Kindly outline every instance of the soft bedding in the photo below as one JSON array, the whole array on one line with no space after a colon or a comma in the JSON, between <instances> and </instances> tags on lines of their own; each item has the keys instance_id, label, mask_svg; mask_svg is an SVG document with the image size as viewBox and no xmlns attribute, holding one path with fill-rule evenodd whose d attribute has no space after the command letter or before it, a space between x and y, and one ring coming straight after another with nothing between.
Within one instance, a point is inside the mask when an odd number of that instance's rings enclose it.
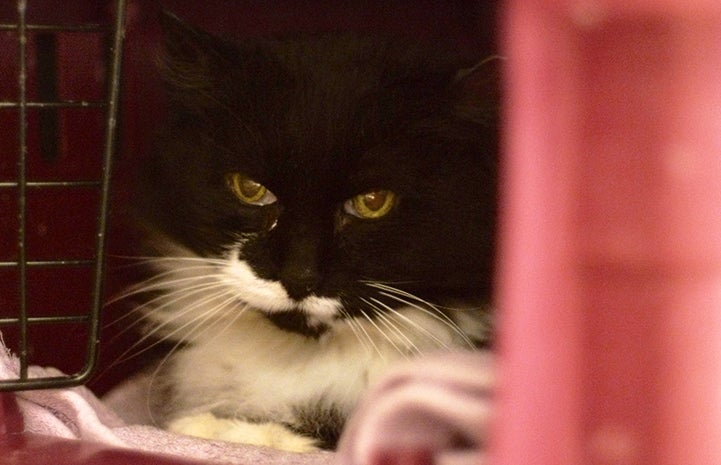
<instances>
[{"instance_id":1,"label":"soft bedding","mask_svg":"<svg viewBox=\"0 0 721 465\"><path fill-rule=\"evenodd\" d=\"M174 455L216 463L232 464L353 465L375 465L395 463L411 464L467 465L484 463L484 442L491 414L491 396L493 384L493 361L488 353L459 353L423 357L400 367L391 373L368 394L351 419L342 438L337 452L290 453L261 447L206 440L170 433L154 426L145 412L144 393L148 380L141 376L130 380L101 400L85 387L17 392L15 398L26 432L62 438L91 441L111 446ZM0 379L17 379L19 366L17 360L4 346L0 344ZM32 377L56 376L60 373L52 368L31 367L29 372Z\"/></svg>"}]
</instances>

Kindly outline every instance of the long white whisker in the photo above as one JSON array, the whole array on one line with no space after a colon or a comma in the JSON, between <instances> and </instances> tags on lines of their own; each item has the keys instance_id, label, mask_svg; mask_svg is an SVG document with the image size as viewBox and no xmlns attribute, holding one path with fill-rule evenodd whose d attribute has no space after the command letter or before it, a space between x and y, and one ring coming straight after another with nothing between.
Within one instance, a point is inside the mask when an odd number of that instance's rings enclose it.
<instances>
[{"instance_id":1,"label":"long white whisker","mask_svg":"<svg viewBox=\"0 0 721 465\"><path fill-rule=\"evenodd\" d=\"M150 262L155 261L159 262L164 261L191 261L214 262L222 263L225 260L221 258L214 258L195 256L183 256L161 255L131 255L109 254L109 257L126 260L132 260L140 262Z\"/></svg>"},{"instance_id":2,"label":"long white whisker","mask_svg":"<svg viewBox=\"0 0 721 465\"><path fill-rule=\"evenodd\" d=\"M110 305L133 296L142 294L157 290L171 287L174 285L190 281L209 278L209 275L197 276L186 276L173 279L165 279L169 276L177 274L182 274L187 271L207 269L217 271L217 267L209 265L204 266L188 267L178 270L169 270L155 275L130 287L125 291L113 297L104 303L106 306Z\"/></svg>"},{"instance_id":3,"label":"long white whisker","mask_svg":"<svg viewBox=\"0 0 721 465\"><path fill-rule=\"evenodd\" d=\"M224 295L229 297L211 307L204 310L193 318L175 329L171 332L163 336L162 340L172 339L178 333L185 330L187 327L194 326L191 330L183 335L179 340L183 342L187 342L210 330L223 320L215 317L224 310L228 308L229 304L234 303L236 299L234 295L229 291L225 291L197 302L194 306L182 313L181 316L187 313L196 311L201 306L207 303L222 298ZM237 313L244 313L245 307ZM211 324L207 324L210 320Z\"/></svg>"},{"instance_id":4,"label":"long white whisker","mask_svg":"<svg viewBox=\"0 0 721 465\"><path fill-rule=\"evenodd\" d=\"M110 265L111 269L124 269L146 267L153 267L160 268L166 266L162 264L169 262L174 263L188 263L192 264L197 263L201 263L207 265L221 266L225 264L225 260L221 259L198 257L183 257L161 256L135 256L109 255L109 258L124 260L132 262L123 264L113 263Z\"/></svg>"},{"instance_id":5,"label":"long white whisker","mask_svg":"<svg viewBox=\"0 0 721 465\"><path fill-rule=\"evenodd\" d=\"M225 286L222 282L215 282L202 282L195 285L177 289L158 296L145 302L107 324L106 327L114 325L138 313L145 314L122 331L124 332L136 326L151 317L148 309L152 309L154 313L160 312L164 308L183 300L194 295ZM198 280L207 281L207 277L199 277ZM154 307L155 303L162 302L162 305Z\"/></svg>"},{"instance_id":6,"label":"long white whisker","mask_svg":"<svg viewBox=\"0 0 721 465\"><path fill-rule=\"evenodd\" d=\"M353 333L356 339L358 340L365 350L370 351L372 350L366 342L361 336L361 334L358 329L359 324L346 310L341 307L340 310L341 315L345 318L345 322Z\"/></svg>"},{"instance_id":7,"label":"long white whisker","mask_svg":"<svg viewBox=\"0 0 721 465\"><path fill-rule=\"evenodd\" d=\"M364 281L363 283L370 287L371 287L394 294L394 295L407 298L433 309L442 314L442 310L454 310L454 308L442 306L425 300L413 294L398 288L388 285L387 283L371 282Z\"/></svg>"},{"instance_id":8,"label":"long white whisker","mask_svg":"<svg viewBox=\"0 0 721 465\"><path fill-rule=\"evenodd\" d=\"M189 333L184 338L186 341L197 338L215 328L219 324L225 321L223 318L214 318L228 308L230 304L236 301L236 297L230 292L225 292L216 296L217 299L225 295L229 296L226 299L203 312L202 317L202 321ZM227 323L220 332L216 332L213 337L217 337L218 334L226 330L231 325ZM247 308L245 305L243 308L238 311L238 315L244 313ZM232 323L237 317L237 313L231 320Z\"/></svg>"},{"instance_id":9,"label":"long white whisker","mask_svg":"<svg viewBox=\"0 0 721 465\"><path fill-rule=\"evenodd\" d=\"M233 302L236 298L228 291L210 296L200 301L196 302L194 306L186 309L177 315L180 317L193 312L206 303L219 298L225 295L231 295L227 299L211 308L207 309L168 333L163 335L156 341L139 351L134 353L129 358L127 355L160 332L167 326L171 326L172 322L164 322L156 326L145 334L120 356L114 365L125 362L146 352L164 341L173 339L176 334L180 333L189 327L195 325L195 328L181 338L176 346L190 340L193 333L204 326L206 322L212 319L222 309L226 308L229 303ZM212 326L218 322L209 325Z\"/></svg>"},{"instance_id":10,"label":"long white whisker","mask_svg":"<svg viewBox=\"0 0 721 465\"><path fill-rule=\"evenodd\" d=\"M222 289L226 287L220 283L215 283L190 293L187 293L164 303L160 306L152 309L152 313L157 313L161 311L165 308L173 305L185 299L189 296L206 292L209 290ZM229 290L226 290L217 294L212 294L200 300L194 301L192 306L184 309L175 315L175 320L195 311L202 306L210 302L212 302L221 296L226 295L230 295L235 298ZM151 333L155 333L165 327L173 324L173 321L165 321L155 326ZM152 319L152 314L147 317ZM184 324L181 328L185 326Z\"/></svg>"},{"instance_id":11,"label":"long white whisker","mask_svg":"<svg viewBox=\"0 0 721 465\"><path fill-rule=\"evenodd\" d=\"M112 322L111 324L116 324L131 315L141 314L142 316L126 327L120 334L124 333L141 323L150 319L154 318L154 314L161 313L164 309L172 306L177 303L199 294L203 294L207 292L225 288L226 285L218 281L207 282L204 276L201 278L203 282L167 293L156 297L135 308L131 311ZM215 299L224 293L212 294L199 301L195 301L192 306L176 313L176 320L202 305ZM154 334L165 326L170 325L171 321L166 321L154 328L150 335Z\"/></svg>"},{"instance_id":12,"label":"long white whisker","mask_svg":"<svg viewBox=\"0 0 721 465\"><path fill-rule=\"evenodd\" d=\"M443 341L431 332L424 328L419 324L388 305L372 297L370 300L385 309L390 313L388 314L398 318L407 324L408 327L434 341L438 346L446 349L449 348L448 344Z\"/></svg>"},{"instance_id":13,"label":"long white whisker","mask_svg":"<svg viewBox=\"0 0 721 465\"><path fill-rule=\"evenodd\" d=\"M409 350L417 354L423 353L422 351L405 333L392 319L385 315L382 309L376 316L381 322L395 334L404 341ZM406 354L405 350L403 353Z\"/></svg>"},{"instance_id":14,"label":"long white whisker","mask_svg":"<svg viewBox=\"0 0 721 465\"><path fill-rule=\"evenodd\" d=\"M373 348L383 361L385 362L385 357L378 347L373 339L367 331L362 324L358 324L358 328L362 331ZM372 323L371 318L363 311L361 311L362 316L369 322Z\"/></svg>"},{"instance_id":15,"label":"long white whisker","mask_svg":"<svg viewBox=\"0 0 721 465\"><path fill-rule=\"evenodd\" d=\"M376 317L383 323L386 328L391 329L391 327L395 330L394 333L402 335L394 325L389 326L387 319L383 315L383 311L378 307L371 302L364 298L359 299L369 306L377 310ZM393 339L374 322L372 318L368 317L368 320L377 330L393 347L397 352L403 355L407 355L406 351L399 347ZM409 343L408 338L403 335Z\"/></svg>"},{"instance_id":16,"label":"long white whisker","mask_svg":"<svg viewBox=\"0 0 721 465\"><path fill-rule=\"evenodd\" d=\"M237 311L233 317L229 319L223 328L215 333L211 340L213 340L223 334L247 311L249 307L245 305ZM231 297L224 302L223 305L224 307L236 301L235 295L231 295ZM211 324L208 328L208 330L213 327L223 319L218 319L217 321ZM223 310L222 308L218 310Z\"/></svg>"},{"instance_id":17,"label":"long white whisker","mask_svg":"<svg viewBox=\"0 0 721 465\"><path fill-rule=\"evenodd\" d=\"M474 347L474 343L463 330L459 327L457 323L446 314L439 309L439 307L414 295L398 289L393 288L389 286L377 283L366 283L368 286L383 289L379 294L397 301L411 307L415 308L420 311L453 329L456 334L463 339L464 343L470 347Z\"/></svg>"},{"instance_id":18,"label":"long white whisker","mask_svg":"<svg viewBox=\"0 0 721 465\"><path fill-rule=\"evenodd\" d=\"M375 322L373 318L368 315L364 313L368 322L372 325L381 336L400 354L404 354L404 352L382 328Z\"/></svg>"}]
</instances>

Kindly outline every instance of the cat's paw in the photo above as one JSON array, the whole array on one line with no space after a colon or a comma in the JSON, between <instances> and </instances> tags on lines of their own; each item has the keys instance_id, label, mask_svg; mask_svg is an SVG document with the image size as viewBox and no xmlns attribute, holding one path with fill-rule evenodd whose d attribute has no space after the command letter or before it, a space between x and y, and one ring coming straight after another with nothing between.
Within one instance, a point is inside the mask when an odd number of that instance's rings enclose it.
<instances>
[{"instance_id":1,"label":"cat's paw","mask_svg":"<svg viewBox=\"0 0 721 465\"><path fill-rule=\"evenodd\" d=\"M202 438L269 447L292 452L310 452L319 450L315 440L297 434L284 425L276 423L252 423L235 419L219 418L210 413L206 413L176 419L169 424L167 429L173 432Z\"/></svg>"}]
</instances>

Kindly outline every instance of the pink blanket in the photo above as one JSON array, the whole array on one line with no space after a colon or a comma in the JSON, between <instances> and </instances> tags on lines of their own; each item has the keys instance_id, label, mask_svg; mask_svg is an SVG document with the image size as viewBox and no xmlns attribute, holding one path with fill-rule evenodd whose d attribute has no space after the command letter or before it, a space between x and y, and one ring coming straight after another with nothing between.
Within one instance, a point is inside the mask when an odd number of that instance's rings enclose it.
<instances>
[{"instance_id":1,"label":"pink blanket","mask_svg":"<svg viewBox=\"0 0 721 465\"><path fill-rule=\"evenodd\" d=\"M494 384L492 359L488 353L462 353L458 352L417 359L395 370L371 392L361 404L348 424L340 443L338 462L343 465L431 464L448 465L485 465L484 445L491 414L491 391Z\"/></svg>"},{"instance_id":2,"label":"pink blanket","mask_svg":"<svg viewBox=\"0 0 721 465\"><path fill-rule=\"evenodd\" d=\"M81 439L118 447L167 454L225 464L269 464L322 465L336 463L343 465L379 465L388 463L460 465L483 463L483 441L490 415L490 393L493 383L491 357L483 353L455 353L419 359L394 371L367 396L351 420L336 453L324 452L296 454L259 447L193 438L170 433L141 423L144 402L140 400L142 389L142 378L102 402L85 387L52 390L16 392L15 397L27 432L72 439ZM0 343L0 379L17 379L18 361ZM31 376L58 375L57 371L51 368L30 367Z\"/></svg>"}]
</instances>

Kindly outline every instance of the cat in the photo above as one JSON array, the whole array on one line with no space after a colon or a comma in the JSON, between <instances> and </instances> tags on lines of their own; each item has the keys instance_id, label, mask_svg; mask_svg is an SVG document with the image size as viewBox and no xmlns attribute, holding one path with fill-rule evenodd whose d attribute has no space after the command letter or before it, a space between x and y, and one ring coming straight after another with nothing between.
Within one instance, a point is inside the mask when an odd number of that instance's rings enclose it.
<instances>
[{"instance_id":1,"label":"cat","mask_svg":"<svg viewBox=\"0 0 721 465\"><path fill-rule=\"evenodd\" d=\"M148 261L153 274L129 292L148 297L140 307L146 327L145 337L170 342L171 348L155 369L150 405L155 420L169 430L201 437L262 445L298 452L334 448L345 422L363 392L395 363L435 350L473 350L491 341L490 309L495 241L498 133L498 73L492 59L468 60L440 48L415 46L406 40L335 33L232 42L203 31L167 13L163 18L163 50L160 67L168 99L168 119L143 170L138 208L153 251Z\"/></svg>"}]
</instances>

